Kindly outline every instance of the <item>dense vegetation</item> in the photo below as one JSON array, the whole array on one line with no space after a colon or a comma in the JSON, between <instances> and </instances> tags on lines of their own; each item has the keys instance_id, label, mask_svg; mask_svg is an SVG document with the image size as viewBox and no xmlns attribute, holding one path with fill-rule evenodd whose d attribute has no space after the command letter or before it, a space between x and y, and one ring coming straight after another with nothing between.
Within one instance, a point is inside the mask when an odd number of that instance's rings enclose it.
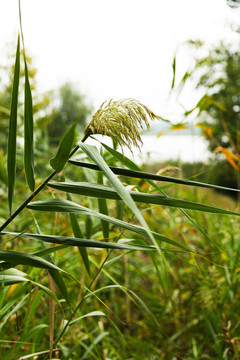
<instances>
[{"instance_id":1,"label":"dense vegetation","mask_svg":"<svg viewBox=\"0 0 240 360\"><path fill-rule=\"evenodd\" d=\"M192 68L187 71L180 84L181 89L188 79L193 79L195 87L204 91L204 95L193 108L185 112L186 117L195 112L195 121L196 125L201 128L202 134L209 143L209 150L213 152L214 156L211 166L215 168L210 181L225 186L228 182L231 187L239 188L240 174L239 170L240 156L239 126L240 102L239 91L240 77L240 59L238 50L239 46L239 28L236 28L234 34L234 41L230 44L223 42L214 46L205 45L202 41L188 41L188 46L194 49L195 62Z\"/></svg>"},{"instance_id":2,"label":"dense vegetation","mask_svg":"<svg viewBox=\"0 0 240 360\"><path fill-rule=\"evenodd\" d=\"M0 177L0 237L1 241L0 258L0 305L1 359L109 359L113 360L134 359L239 359L239 262L240 252L238 212L234 198L227 196L238 191L207 184L210 169L198 163L193 169L195 177L190 180L182 180L192 176L192 165L184 164L182 176L165 176L163 164L145 165L140 169L119 150L117 145L133 147L142 144L138 127L149 126L149 119L160 118L144 105L133 99L106 102L96 111L81 137L76 131L78 121L84 124L91 110L71 87L65 85L60 92L60 107L52 109L47 116L41 116L49 104L47 100L35 108L28 61L24 48L22 54L24 71L21 75L20 52L20 39L18 39L15 64L12 74L12 86L3 87L0 112L1 133L6 135L1 144ZM95 134L109 135L113 141L112 148L96 140L96 147L88 145L88 138ZM62 137L59 146L55 148L58 137ZM18 95L24 88L24 100ZM61 128L68 128L63 136Z\"/></svg>"}]
</instances>

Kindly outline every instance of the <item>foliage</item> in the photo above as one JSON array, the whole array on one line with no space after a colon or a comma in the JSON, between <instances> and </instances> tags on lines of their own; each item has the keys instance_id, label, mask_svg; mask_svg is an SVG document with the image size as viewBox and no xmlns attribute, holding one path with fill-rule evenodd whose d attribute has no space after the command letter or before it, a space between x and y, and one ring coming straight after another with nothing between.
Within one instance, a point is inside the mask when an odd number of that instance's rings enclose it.
<instances>
[{"instance_id":1,"label":"foliage","mask_svg":"<svg viewBox=\"0 0 240 360\"><path fill-rule=\"evenodd\" d=\"M229 198L230 197L236 200L238 192L233 192L225 191L222 187L227 187L236 188L237 180L237 172L229 163L224 160L220 160L210 161L209 163L197 162L193 164L189 162L182 163L180 168L178 167L179 163L175 160L168 160L167 162L152 164L144 164L143 170L150 172L156 172L160 169L170 172L172 176L173 171L178 173L177 174L185 179L189 179L193 180L197 177L198 182L205 182L221 186L218 190L216 187L215 190L222 194L226 194Z\"/></svg>"},{"instance_id":2,"label":"foliage","mask_svg":"<svg viewBox=\"0 0 240 360\"><path fill-rule=\"evenodd\" d=\"M60 87L59 91L53 95L53 103L56 102L56 104L49 115L50 120L48 126L48 131L50 139L50 143L54 145L58 144L59 141L69 126L73 124L74 121L78 120L78 126L80 131L82 131L86 125L87 120L88 116L92 113L92 107L86 104L86 100L84 96L76 89L71 84L67 83Z\"/></svg>"},{"instance_id":3,"label":"foliage","mask_svg":"<svg viewBox=\"0 0 240 360\"><path fill-rule=\"evenodd\" d=\"M203 128L203 133L209 141L209 148L217 154L221 154L235 169L238 169L239 158L240 150L239 133L240 96L239 92L240 76L240 59L237 44L233 45L227 45L222 42L219 45L211 49L206 57L201 57L197 58L192 73L197 79L197 87L206 89L206 93L194 109L198 109L202 117L202 121L199 125ZM199 43L191 42L192 46L199 46ZM200 50L202 50L203 44L200 44Z\"/></svg>"},{"instance_id":4,"label":"foliage","mask_svg":"<svg viewBox=\"0 0 240 360\"><path fill-rule=\"evenodd\" d=\"M144 172L134 163L116 149L101 143L101 150L84 142L93 133L103 133L101 121L105 119L110 122L110 135L122 145L123 136L130 141L130 145L139 146L138 124L146 123L155 116L149 109L135 100L109 102L94 115L80 142L74 147L76 136L76 121L67 131L61 140L55 157L44 168L50 174L44 179L35 172L31 174L36 184L34 188L28 178L24 181L23 173L17 171L19 159L16 146L8 147L7 180L1 191L1 215L3 223L0 227L1 242L0 259L0 303L1 359L8 360L27 357L73 359L167 359L187 357L191 359L231 359L239 357L238 289L239 285L239 226L235 209L226 210L215 206L216 196L212 191L218 186ZM23 125L28 127L23 133L24 141L34 138L34 129L26 121L33 112L31 87L26 80L24 105L28 104L27 119ZM10 114L20 110L16 94L19 86L20 71L15 66ZM8 140L17 144L17 128L22 125L15 116L13 125L8 128ZM37 149L33 141L32 148L26 147L25 151L27 158L36 157ZM202 203L195 197L196 193L188 186L202 187ZM121 118L128 128L128 135L122 125ZM17 47L16 58L18 62L20 52ZM30 79L26 65L25 78ZM180 189L176 183L183 185L187 190ZM24 162L25 174L29 164ZM111 122L120 124L111 128ZM10 216L6 211L9 204Z\"/></svg>"},{"instance_id":5,"label":"foliage","mask_svg":"<svg viewBox=\"0 0 240 360\"><path fill-rule=\"evenodd\" d=\"M215 158L210 166L214 168L218 160L223 164L223 158L236 172L231 169L222 177L223 172L216 168L216 173L212 172L214 178L208 178L208 181L216 183L220 185L239 188L240 180L240 145L239 130L240 98L239 93L240 75L240 59L238 51L239 43L239 32L237 29L236 34L235 42L231 44L226 44L222 41L219 45L210 47L199 40L197 41L190 40L187 42L188 46L193 47L195 56L194 65L184 75L176 87L174 80L172 91L175 90L178 97L186 83L191 81L195 88L204 89L204 94L193 108L189 110L185 110L184 116L185 122L181 124L186 125L187 118L192 115L191 121L200 128L203 135L209 142L209 150L213 152L212 159ZM176 60L174 56L173 65L173 74L175 79L175 64ZM226 181L227 178L232 180L228 183ZM224 168L229 169L229 166L224 165Z\"/></svg>"}]
</instances>

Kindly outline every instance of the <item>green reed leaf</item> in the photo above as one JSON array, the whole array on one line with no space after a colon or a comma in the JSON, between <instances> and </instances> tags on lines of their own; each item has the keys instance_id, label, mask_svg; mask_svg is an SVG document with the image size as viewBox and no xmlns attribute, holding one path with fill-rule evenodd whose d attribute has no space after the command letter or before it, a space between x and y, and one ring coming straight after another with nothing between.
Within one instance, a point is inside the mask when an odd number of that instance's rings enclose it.
<instances>
[{"instance_id":1,"label":"green reed leaf","mask_svg":"<svg viewBox=\"0 0 240 360\"><path fill-rule=\"evenodd\" d=\"M115 174L135 178L167 182L184 185L191 186L210 188L227 191L234 191L239 192L239 189L231 188L206 183L198 182L190 180L185 180L173 177L158 175L141 171L140 171L136 164L129 159L125 156L113 149L104 144L101 144L123 163L132 168L137 170L131 170L123 168L110 166L111 171ZM69 160L69 163L80 167L87 168L98 171L101 171L100 167L95 164L77 161L73 160Z\"/></svg>"},{"instance_id":2,"label":"green reed leaf","mask_svg":"<svg viewBox=\"0 0 240 360\"><path fill-rule=\"evenodd\" d=\"M149 232L146 231L146 229L140 226L130 224L123 221L100 213L67 200L61 199L50 199L48 200L39 201L30 203L27 207L34 210L43 211L65 212L93 216L101 220L103 220L134 232L140 234L144 236L149 236ZM165 242L189 251L189 248L178 242L155 232L151 231L152 235L157 239L161 241Z\"/></svg>"},{"instance_id":3,"label":"green reed leaf","mask_svg":"<svg viewBox=\"0 0 240 360\"><path fill-rule=\"evenodd\" d=\"M170 177L164 177L158 175L147 173L142 172L140 168L132 161L128 158L117 151L109 147L105 143L100 142L104 148L120 161L123 165L127 166L130 170L124 169L119 169L126 171L133 171L132 177L136 177L143 178L156 189L162 193L166 197L168 197L166 193L152 180L157 180L161 177L163 181L183 184L185 185L205 187L213 188L221 190L235 191L239 191L238 189L228 188L223 187L215 185L191 181L187 180L183 180ZM219 249L219 247L213 239L207 234L205 230L198 225L184 210L180 208L180 211L188 218L195 228L199 230L202 234L204 236ZM95 164L90 164L93 165Z\"/></svg>"},{"instance_id":4,"label":"green reed leaf","mask_svg":"<svg viewBox=\"0 0 240 360\"><path fill-rule=\"evenodd\" d=\"M49 289L41 284L37 282L35 282L29 279L22 276L13 275L9 275L4 273L0 273L0 284L4 286L12 285L15 284L23 282L30 282L34 285L38 287L44 291L47 295L51 297L61 306L61 305L58 299L54 293Z\"/></svg>"},{"instance_id":5,"label":"green reed leaf","mask_svg":"<svg viewBox=\"0 0 240 360\"><path fill-rule=\"evenodd\" d=\"M33 113L32 96L28 73L27 62L24 54L25 70L25 88L24 111L24 159L25 173L28 185L31 191L33 192L35 187L34 172L34 148L33 131L34 133L33 126Z\"/></svg>"},{"instance_id":6,"label":"green reed leaf","mask_svg":"<svg viewBox=\"0 0 240 360\"><path fill-rule=\"evenodd\" d=\"M90 312L79 317L69 323L69 326L73 325L77 322L83 319L83 318L97 316L103 317L101 316L107 316L106 314L101 311L93 311L91 312Z\"/></svg>"},{"instance_id":7,"label":"green reed leaf","mask_svg":"<svg viewBox=\"0 0 240 360\"><path fill-rule=\"evenodd\" d=\"M78 238L83 238L83 236L77 221L75 214L70 214L71 223L73 232L75 237ZM80 253L83 260L83 262L87 271L90 277L91 274L90 269L90 264L89 262L87 249L84 247L78 247Z\"/></svg>"},{"instance_id":8,"label":"green reed leaf","mask_svg":"<svg viewBox=\"0 0 240 360\"><path fill-rule=\"evenodd\" d=\"M29 279L19 276L0 274L0 284L6 286L19 283L22 282L30 281L29 280Z\"/></svg>"},{"instance_id":9,"label":"green reed leaf","mask_svg":"<svg viewBox=\"0 0 240 360\"><path fill-rule=\"evenodd\" d=\"M20 36L18 36L18 40L16 53L15 64L12 95L11 109L9 125L8 144L8 158L7 162L8 178L8 196L9 210L11 215L15 180L16 166L16 151L17 129L17 120L18 98L19 85L20 69Z\"/></svg>"},{"instance_id":10,"label":"green reed leaf","mask_svg":"<svg viewBox=\"0 0 240 360\"><path fill-rule=\"evenodd\" d=\"M25 282L30 280L24 277L28 275L27 274L14 268L11 268L3 271L0 271L0 284L5 286L21 282Z\"/></svg>"},{"instance_id":11,"label":"green reed leaf","mask_svg":"<svg viewBox=\"0 0 240 360\"><path fill-rule=\"evenodd\" d=\"M133 212L139 221L145 229L152 241L156 246L155 241L153 236L149 229L147 224L144 219L140 211L134 202L131 196L116 176L111 170L106 163L103 158L100 154L95 146L88 145L84 143L80 142L79 147L98 165L106 176L113 187L117 192L121 198L125 203Z\"/></svg>"},{"instance_id":12,"label":"green reed leaf","mask_svg":"<svg viewBox=\"0 0 240 360\"><path fill-rule=\"evenodd\" d=\"M98 206L99 212L104 214L107 215L108 215L108 209L106 199L101 197L98 197ZM109 223L105 222L106 221L101 221L103 235L104 239L108 240L109 236ZM99 184L103 184L103 177L102 173L98 173L98 182Z\"/></svg>"},{"instance_id":13,"label":"green reed leaf","mask_svg":"<svg viewBox=\"0 0 240 360\"><path fill-rule=\"evenodd\" d=\"M161 196L157 194L152 194L144 193L133 191L128 191L134 201L138 202L161 205L179 208L194 210L211 213L215 213L233 215L240 216L240 214L238 213L222 209L207 205L197 203L185 200L181 200L169 197ZM110 199L121 200L121 198L116 191L112 188L101 184L89 183L85 182L57 183L51 183L51 182L47 184L52 188L67 192L81 195L94 197L106 199Z\"/></svg>"},{"instance_id":14,"label":"green reed leaf","mask_svg":"<svg viewBox=\"0 0 240 360\"><path fill-rule=\"evenodd\" d=\"M58 271L50 269L49 272L51 276L61 293L63 297L69 305L71 308L71 303L67 288L62 277L61 273ZM49 251L50 249L45 246L47 245L43 242L41 242L41 244L42 250L32 254L40 257L44 257L45 259L46 260L55 265L55 264L49 253L46 253L44 254L45 251ZM38 234L41 234L41 231L36 219L34 217L34 222L36 226L36 231L37 229Z\"/></svg>"},{"instance_id":15,"label":"green reed leaf","mask_svg":"<svg viewBox=\"0 0 240 360\"><path fill-rule=\"evenodd\" d=\"M77 123L77 121L75 121L69 129L68 129L60 142L57 152L56 156L50 160L50 164L52 167L56 172L60 172L63 168L68 160L73 146L75 135L75 131Z\"/></svg>"},{"instance_id":16,"label":"green reed leaf","mask_svg":"<svg viewBox=\"0 0 240 360\"><path fill-rule=\"evenodd\" d=\"M70 213L71 226L72 226L73 233L76 238L83 238L83 235L78 223L76 216L72 213ZM84 247L78 247L79 251L84 263L86 269L90 277L90 264L89 262L87 249ZM72 201L70 193L69 195L68 193L67 196L68 200Z\"/></svg>"},{"instance_id":17,"label":"green reed leaf","mask_svg":"<svg viewBox=\"0 0 240 360\"><path fill-rule=\"evenodd\" d=\"M7 232L2 234L4 234L22 237L26 238L30 238L46 242L74 246L79 246L104 249L108 249L131 250L154 251L157 249L154 247L138 245L133 245L114 243L105 242L101 241L85 239L62 236L43 235L39 234L33 234L23 233L25 234L17 233ZM0 260L1 258L1 251L0 253Z\"/></svg>"},{"instance_id":18,"label":"green reed leaf","mask_svg":"<svg viewBox=\"0 0 240 360\"><path fill-rule=\"evenodd\" d=\"M30 282L34 285L38 287L42 290L50 297L61 307L61 304L58 299L56 295L47 287L38 282L37 282L30 280Z\"/></svg>"},{"instance_id":19,"label":"green reed leaf","mask_svg":"<svg viewBox=\"0 0 240 360\"><path fill-rule=\"evenodd\" d=\"M33 253L33 255L40 256L38 257L43 257L47 255L52 254L58 251L63 250L69 247L68 245L61 245L59 246L49 247L39 251Z\"/></svg>"},{"instance_id":20,"label":"green reed leaf","mask_svg":"<svg viewBox=\"0 0 240 360\"><path fill-rule=\"evenodd\" d=\"M171 90L173 89L175 85L176 69L176 55L174 55L172 66L173 74L172 82L171 86Z\"/></svg>"},{"instance_id":21,"label":"green reed leaf","mask_svg":"<svg viewBox=\"0 0 240 360\"><path fill-rule=\"evenodd\" d=\"M63 271L55 265L35 255L14 251L0 251L0 260L5 261L10 264L15 266L20 264L22 265L26 265L34 267L49 269L61 271ZM4 268L2 262L0 267Z\"/></svg>"}]
</instances>

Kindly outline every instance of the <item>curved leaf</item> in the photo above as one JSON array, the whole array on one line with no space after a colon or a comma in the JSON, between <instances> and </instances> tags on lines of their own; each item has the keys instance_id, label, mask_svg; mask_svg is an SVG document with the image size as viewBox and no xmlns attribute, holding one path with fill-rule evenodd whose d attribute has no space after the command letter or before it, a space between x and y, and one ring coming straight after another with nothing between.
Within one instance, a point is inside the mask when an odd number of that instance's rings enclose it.
<instances>
[{"instance_id":1,"label":"curved leaf","mask_svg":"<svg viewBox=\"0 0 240 360\"><path fill-rule=\"evenodd\" d=\"M11 109L9 126L8 143L8 158L7 162L8 178L8 194L9 210L11 215L15 180L16 164L16 151L17 129L17 119L18 97L19 84L20 70L20 38L18 35L18 40L17 47L15 63L14 75L12 95Z\"/></svg>"},{"instance_id":2,"label":"curved leaf","mask_svg":"<svg viewBox=\"0 0 240 360\"><path fill-rule=\"evenodd\" d=\"M134 201L139 202L161 205L194 210L212 213L216 213L232 215L240 216L240 214L238 213L222 209L207 205L197 203L185 200L181 200L173 198L162 196L156 194L152 194L144 193L133 191L129 191L131 196ZM110 187L104 185L84 182L58 183L51 183L51 182L47 185L53 188L67 192L82 195L96 197L100 198L109 199L122 200L118 194L115 190Z\"/></svg>"},{"instance_id":3,"label":"curved leaf","mask_svg":"<svg viewBox=\"0 0 240 360\"><path fill-rule=\"evenodd\" d=\"M25 265L27 265L40 268L50 269L54 270L63 271L58 267L56 265L52 264L44 259L41 258L35 255L14 251L0 251L0 260L5 261L15 266L20 264ZM0 263L0 264L3 269L3 263Z\"/></svg>"},{"instance_id":4,"label":"curved leaf","mask_svg":"<svg viewBox=\"0 0 240 360\"><path fill-rule=\"evenodd\" d=\"M70 326L83 319L83 318L95 316L106 316L106 314L101 311L93 311L91 312L90 312L81 316L78 318L70 322L69 325Z\"/></svg>"},{"instance_id":5,"label":"curved leaf","mask_svg":"<svg viewBox=\"0 0 240 360\"><path fill-rule=\"evenodd\" d=\"M76 218L75 214L70 214L70 218L73 232L75 237L78 238L82 238L82 234ZM88 257L88 255L87 251L85 247L79 247L79 250L83 261L87 271L90 277L90 265Z\"/></svg>"},{"instance_id":6,"label":"curved leaf","mask_svg":"<svg viewBox=\"0 0 240 360\"><path fill-rule=\"evenodd\" d=\"M70 201L62 199L50 199L48 200L39 201L30 203L27 207L34 210L45 211L63 212L90 215L94 216L100 219L129 230L142 235L148 236L148 232L144 228L140 226L130 224L118 219L99 213L93 210L89 209ZM177 246L189 251L189 248L174 240L168 238L155 232L151 232L155 238L161 241L172 244L172 245Z\"/></svg>"},{"instance_id":7,"label":"curved leaf","mask_svg":"<svg viewBox=\"0 0 240 360\"><path fill-rule=\"evenodd\" d=\"M75 214L71 213L70 214L70 219L73 232L75 237L78 238L83 238L83 235L77 221ZM84 247L78 247L79 251L86 269L90 277L91 274L90 271L90 264L89 262L87 249ZM69 194L67 194L68 200L71 200L71 195Z\"/></svg>"},{"instance_id":8,"label":"curved leaf","mask_svg":"<svg viewBox=\"0 0 240 360\"><path fill-rule=\"evenodd\" d=\"M79 147L98 165L108 179L111 184L115 189L121 198L125 203L133 212L146 231L152 242L156 245L153 235L148 226L140 211L134 202L131 196L128 192L123 185L111 170L106 163L103 158L100 154L95 146L88 145L84 143L80 142Z\"/></svg>"},{"instance_id":9,"label":"curved leaf","mask_svg":"<svg viewBox=\"0 0 240 360\"><path fill-rule=\"evenodd\" d=\"M107 215L109 214L108 212L108 208L107 203L105 198L99 197L98 198L98 208L100 213ZM109 236L109 223L105 222L106 221L101 221L102 226L102 230L104 239L108 240ZM98 182L99 184L103 184L103 175L102 173L98 173Z\"/></svg>"},{"instance_id":10,"label":"curved leaf","mask_svg":"<svg viewBox=\"0 0 240 360\"><path fill-rule=\"evenodd\" d=\"M2 287L2 285L6 286L19 283L21 282L25 282L30 280L28 279L20 276L8 275L0 274L0 283Z\"/></svg>"},{"instance_id":11,"label":"curved leaf","mask_svg":"<svg viewBox=\"0 0 240 360\"><path fill-rule=\"evenodd\" d=\"M29 81L28 71L26 59L24 55L25 69L25 88L24 111L24 159L25 173L28 185L31 191L33 192L35 187L34 172L34 151L33 128L33 113L32 96L31 89Z\"/></svg>"},{"instance_id":12,"label":"curved leaf","mask_svg":"<svg viewBox=\"0 0 240 360\"><path fill-rule=\"evenodd\" d=\"M61 244L66 245L76 246L80 246L96 248L101 248L127 250L135 250L152 251L156 250L154 247L137 245L133 245L113 243L106 242L94 240L83 239L79 238L75 238L63 236L57 236L37 234L19 233L20 234L16 233L6 232L8 233L1 233L16 236L28 238L32 238L38 240L40 240L46 242ZM0 253L0 260L1 258L1 251Z\"/></svg>"},{"instance_id":13,"label":"curved leaf","mask_svg":"<svg viewBox=\"0 0 240 360\"><path fill-rule=\"evenodd\" d=\"M185 180L173 177L165 176L139 171L138 167L132 162L130 163L131 160L126 157L115 150L102 143L104 147L115 156L120 159L119 156L120 154L122 158L121 161L128 163L132 168L133 164L136 170L131 170L123 168L110 166L110 168L114 174L119 175L142 179L160 181L173 183L191 186L210 188L227 191L234 191L239 192L240 190L238 189L225 187L217 185L205 183L189 180ZM94 170L101 171L100 167L94 164L83 162L73 160L69 160L69 164L70 163L77 166L82 167L88 168Z\"/></svg>"},{"instance_id":14,"label":"curved leaf","mask_svg":"<svg viewBox=\"0 0 240 360\"><path fill-rule=\"evenodd\" d=\"M63 137L59 145L56 156L50 160L50 164L52 167L56 172L60 172L62 170L69 158L73 144L75 136L75 129L77 124L76 120L72 125L67 131Z\"/></svg>"}]
</instances>

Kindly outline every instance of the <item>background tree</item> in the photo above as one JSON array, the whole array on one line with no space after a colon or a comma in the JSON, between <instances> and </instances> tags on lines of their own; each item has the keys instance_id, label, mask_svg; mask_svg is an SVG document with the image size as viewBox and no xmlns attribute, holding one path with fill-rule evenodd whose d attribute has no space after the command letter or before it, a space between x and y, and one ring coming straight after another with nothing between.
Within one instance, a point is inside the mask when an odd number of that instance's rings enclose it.
<instances>
[{"instance_id":1,"label":"background tree","mask_svg":"<svg viewBox=\"0 0 240 360\"><path fill-rule=\"evenodd\" d=\"M210 49L207 56L196 58L194 67L191 73L191 77L197 81L197 88L205 89L205 93L194 109L186 113L189 113L196 109L198 109L201 122L199 124L202 128L203 133L205 137L209 142L209 149L215 153L215 160L222 161L223 159L227 160L229 166L224 165L225 171L227 169L231 172L231 176L234 180L236 187L239 170L240 160L240 55L238 51L239 45L239 41L233 45L226 45L223 41L217 46ZM198 41L194 42L188 42L197 49L203 50L204 44ZM223 185L224 177L222 173L214 179Z\"/></svg>"},{"instance_id":2,"label":"background tree","mask_svg":"<svg viewBox=\"0 0 240 360\"><path fill-rule=\"evenodd\" d=\"M49 116L50 120L48 126L48 132L50 139L51 144L58 144L59 140L63 135L68 127L78 118L78 126L79 130L83 132L86 125L88 116L92 113L92 106L86 104L86 99L84 95L80 94L78 90L70 83L66 83L57 90L53 96L56 104L53 109Z\"/></svg>"}]
</instances>

